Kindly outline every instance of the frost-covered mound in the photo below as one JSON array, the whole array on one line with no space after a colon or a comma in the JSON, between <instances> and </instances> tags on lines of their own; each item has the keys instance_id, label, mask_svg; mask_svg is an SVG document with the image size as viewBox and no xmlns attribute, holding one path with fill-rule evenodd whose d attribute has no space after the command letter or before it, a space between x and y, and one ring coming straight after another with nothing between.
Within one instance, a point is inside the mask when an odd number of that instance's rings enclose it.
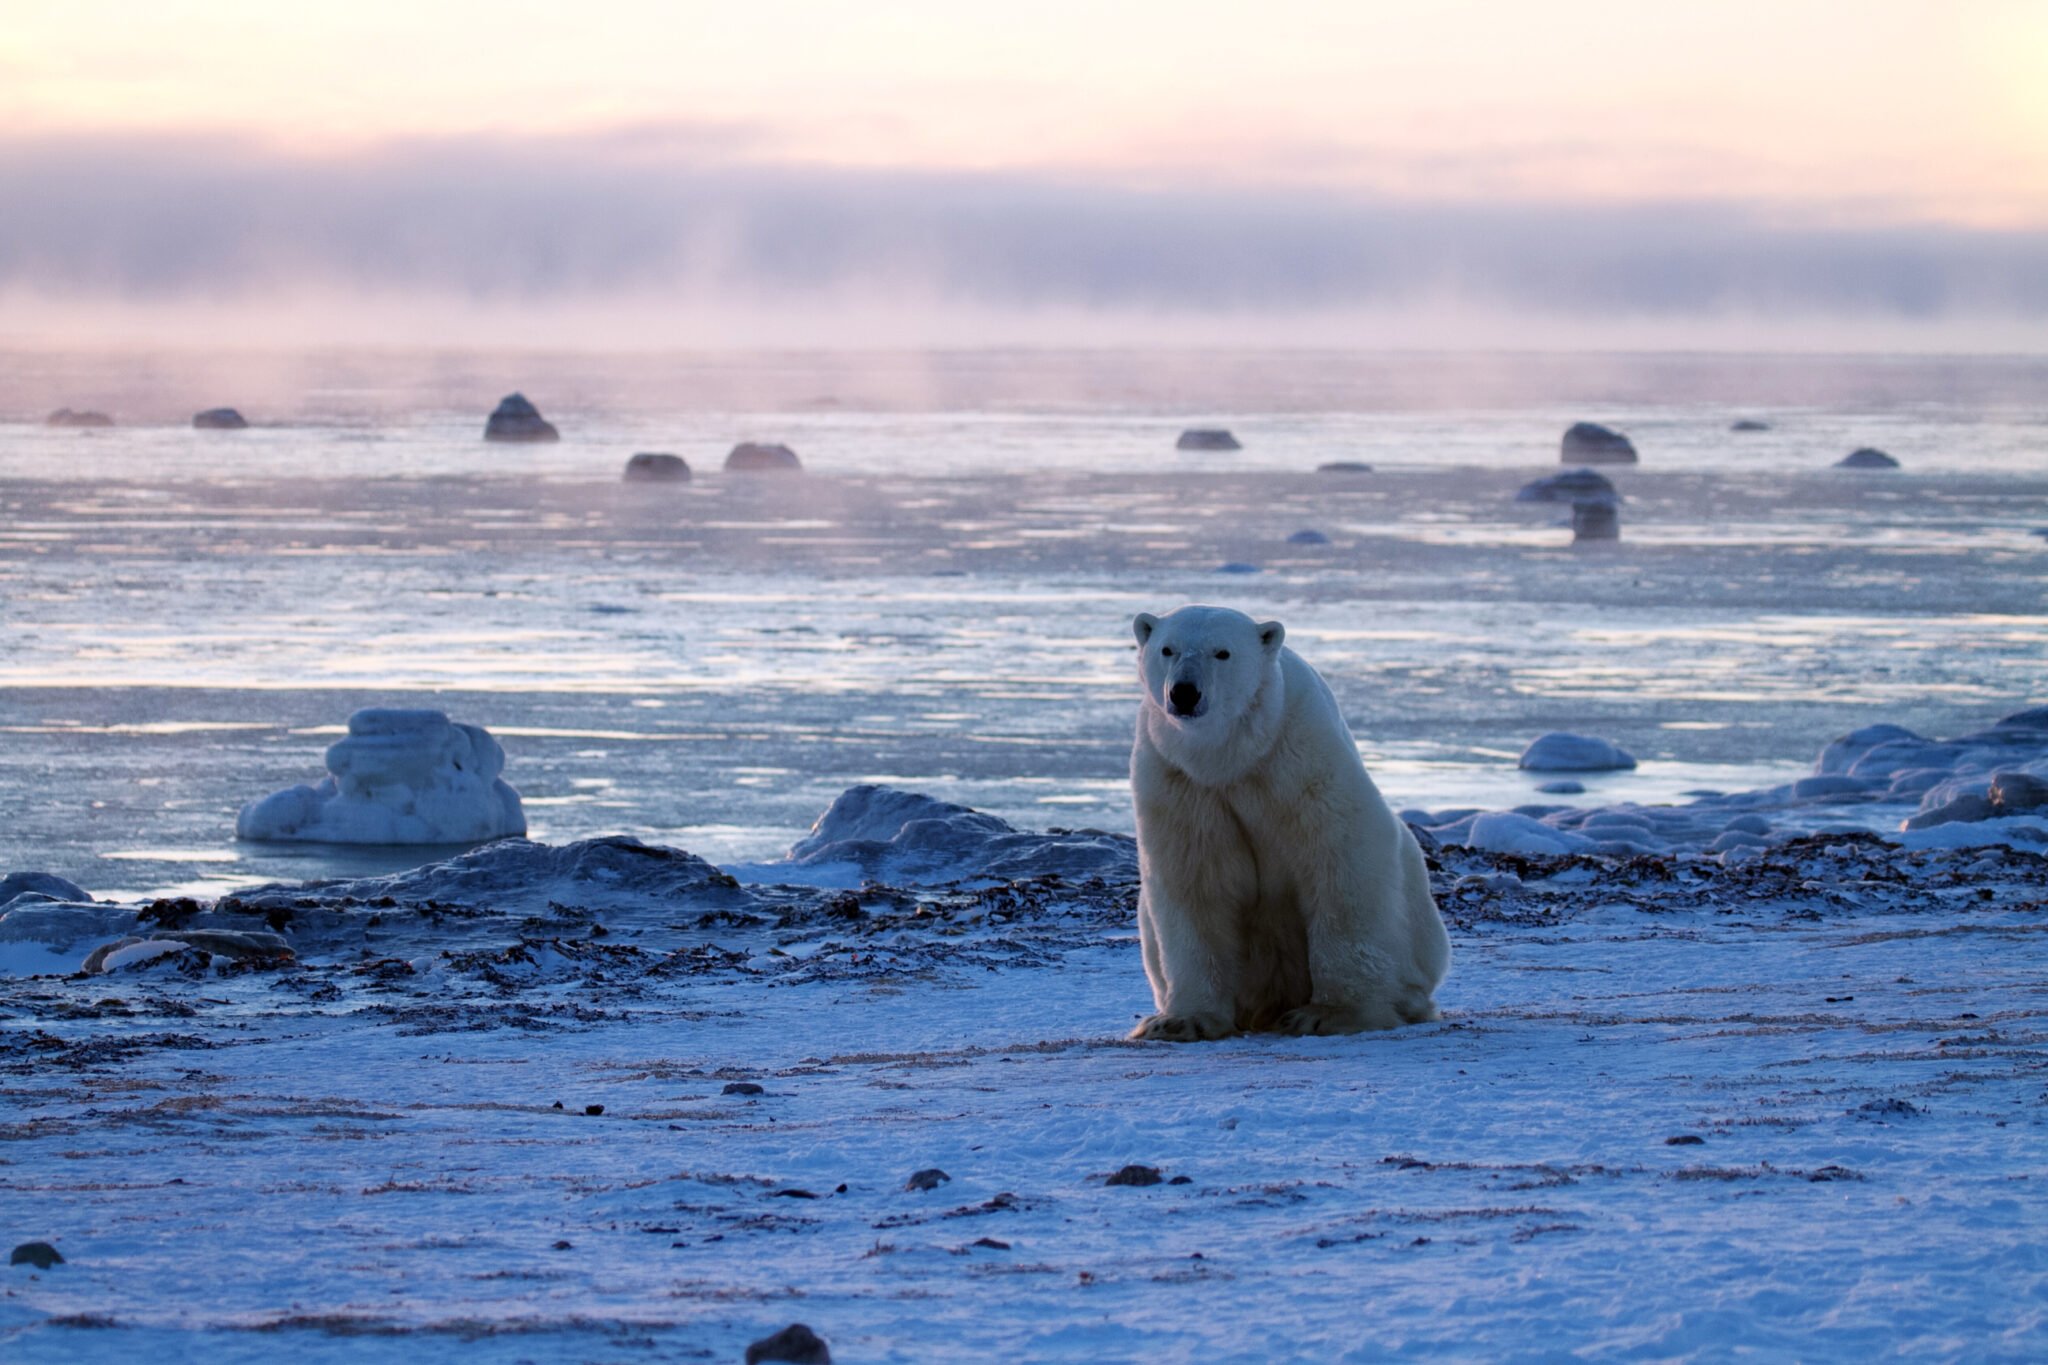
<instances>
[{"instance_id":1,"label":"frost-covered mound","mask_svg":"<svg viewBox=\"0 0 2048 1365\"><path fill-rule=\"evenodd\" d=\"M1549 772L1571 772L1634 769L1637 765L1635 758L1607 740L1564 732L1550 732L1532 742L1520 757L1518 766L1525 770Z\"/></svg>"},{"instance_id":2,"label":"frost-covered mound","mask_svg":"<svg viewBox=\"0 0 2048 1365\"><path fill-rule=\"evenodd\" d=\"M90 896L75 883L50 873L30 871L9 874L0 878L0 908L6 908L23 897L45 901L90 901Z\"/></svg>"},{"instance_id":3,"label":"frost-covered mound","mask_svg":"<svg viewBox=\"0 0 2048 1365\"><path fill-rule=\"evenodd\" d=\"M1782 786L1702 797L1684 805L1584 807L1532 804L1509 811L1403 811L1403 817L1442 843L1517 855L1598 854L1623 857L1696 848L1737 858L1800 834L1838 830L1896 830L1895 839L1912 846L2009 844L2036 848L2048 846L2048 707L2008 715L1987 730L1950 740L1929 739L1897 725L1874 725L1844 735L1825 746L1812 774ZM1531 754L1552 741L1605 746L1605 741L1550 734L1531 746ZM1539 767L1524 755L1522 767Z\"/></svg>"},{"instance_id":4,"label":"frost-covered mound","mask_svg":"<svg viewBox=\"0 0 2048 1365\"><path fill-rule=\"evenodd\" d=\"M999 818L927 796L866 783L844 791L789 853L789 862L806 867L849 863L876 880L914 882L1055 875L1069 877L1136 875L1135 842L1127 836L1093 830L1022 832Z\"/></svg>"},{"instance_id":5,"label":"frost-covered mound","mask_svg":"<svg viewBox=\"0 0 2048 1365\"><path fill-rule=\"evenodd\" d=\"M501 746L481 727L451 722L443 712L425 709L366 708L349 717L349 735L331 746L324 757L330 774L317 785L296 785L243 807L237 822L237 837L245 839L388 845L424 845L470 843L525 834L526 824L518 793L498 777L506 762Z\"/></svg>"}]
</instances>

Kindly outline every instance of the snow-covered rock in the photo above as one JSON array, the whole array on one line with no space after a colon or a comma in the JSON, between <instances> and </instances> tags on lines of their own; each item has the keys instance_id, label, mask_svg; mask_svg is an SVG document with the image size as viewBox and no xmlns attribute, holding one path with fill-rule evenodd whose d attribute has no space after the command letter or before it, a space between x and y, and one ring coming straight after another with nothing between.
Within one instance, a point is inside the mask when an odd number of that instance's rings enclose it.
<instances>
[{"instance_id":1,"label":"snow-covered rock","mask_svg":"<svg viewBox=\"0 0 2048 1365\"><path fill-rule=\"evenodd\" d=\"M349 735L326 750L327 777L316 785L287 788L244 807L237 821L237 836L244 839L392 845L471 843L524 834L526 825L518 793L500 778L505 759L501 746L481 727L451 722L443 712L425 709L365 708L349 717Z\"/></svg>"},{"instance_id":2,"label":"snow-covered rock","mask_svg":"<svg viewBox=\"0 0 2048 1365\"><path fill-rule=\"evenodd\" d=\"M1468 847L1492 852L1526 855L1553 856L1594 851L1595 845L1593 840L1547 825L1534 818L1513 812L1487 812L1474 818L1462 842Z\"/></svg>"},{"instance_id":3,"label":"snow-covered rock","mask_svg":"<svg viewBox=\"0 0 2048 1365\"><path fill-rule=\"evenodd\" d=\"M1519 758L1518 765L1521 769L1536 771L1597 771L1636 768L1635 757L1606 740L1564 732L1550 732L1533 741Z\"/></svg>"},{"instance_id":4,"label":"snow-covered rock","mask_svg":"<svg viewBox=\"0 0 2048 1365\"><path fill-rule=\"evenodd\" d=\"M1093 830L1022 832L1000 818L924 795L866 783L844 791L789 853L789 862L802 866L844 863L856 865L870 876L901 881L935 881L983 877L1134 875L1136 863L1135 842L1127 836Z\"/></svg>"},{"instance_id":5,"label":"snow-covered rock","mask_svg":"<svg viewBox=\"0 0 2048 1365\"><path fill-rule=\"evenodd\" d=\"M12 873L0 878L0 909L4 909L22 897L61 902L87 902L91 900L90 895L76 884L64 878L46 872L29 871Z\"/></svg>"}]
</instances>

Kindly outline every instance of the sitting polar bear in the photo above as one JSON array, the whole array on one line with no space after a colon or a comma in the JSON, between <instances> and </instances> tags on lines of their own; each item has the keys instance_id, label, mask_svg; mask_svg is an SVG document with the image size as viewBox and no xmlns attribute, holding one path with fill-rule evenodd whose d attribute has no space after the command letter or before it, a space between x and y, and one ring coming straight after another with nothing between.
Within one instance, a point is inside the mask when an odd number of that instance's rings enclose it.
<instances>
[{"instance_id":1,"label":"sitting polar bear","mask_svg":"<svg viewBox=\"0 0 2048 1365\"><path fill-rule=\"evenodd\" d=\"M1449 940L1431 897L1422 850L1370 781L1330 689L1312 667L1283 645L1284 627L1226 609L1190 605L1161 618L1142 613L1134 619L1144 697L1138 716L1132 766L1140 867L1139 924L1144 961L1158 1010L1135 1027L1132 1037L1184 1041L1219 1038L1243 1030L1309 1035L1381 1029L1439 1018L1432 994L1449 967Z\"/></svg>"}]
</instances>

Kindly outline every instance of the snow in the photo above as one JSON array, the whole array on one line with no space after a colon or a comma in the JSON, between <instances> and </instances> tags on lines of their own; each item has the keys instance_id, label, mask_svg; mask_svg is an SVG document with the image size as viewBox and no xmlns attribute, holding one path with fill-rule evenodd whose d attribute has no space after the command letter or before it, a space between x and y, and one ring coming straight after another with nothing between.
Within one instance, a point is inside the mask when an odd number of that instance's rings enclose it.
<instances>
[{"instance_id":1,"label":"snow","mask_svg":"<svg viewBox=\"0 0 2048 1365\"><path fill-rule=\"evenodd\" d=\"M555 853L554 874L513 906L443 871L407 884L300 889L299 960L275 969L211 965L18 983L0 1028L9 1229L56 1245L67 1263L0 1279L0 1352L29 1361L85 1355L352 1358L369 1351L461 1360L739 1358L746 1344L801 1320L843 1361L1497 1358L1529 1354L2033 1357L2048 1347L2044 1110L2043 858L2018 850L1905 850L1863 835L1795 840L1737 868L1690 856L1622 862L1446 850L1435 882L1458 952L1440 1024L1351 1038L1139 1045L1121 1036L1147 1004L1126 877L859 894L721 885L620 845ZM509 841L453 861L508 888L543 855ZM1106 1184L1133 1162L1160 1170L1157 1186ZM634 893L620 886L637 859L669 870ZM904 1186L934 1166L950 1177L928 1191Z\"/></svg>"},{"instance_id":2,"label":"snow","mask_svg":"<svg viewBox=\"0 0 2048 1365\"><path fill-rule=\"evenodd\" d=\"M443 712L427 709L365 708L349 716L348 735L326 751L327 776L315 786L297 785L243 807L235 828L241 839L309 841L347 844L418 845L469 843L526 833L526 824L518 793L498 777L506 760L500 744L480 726L452 723Z\"/></svg>"}]
</instances>

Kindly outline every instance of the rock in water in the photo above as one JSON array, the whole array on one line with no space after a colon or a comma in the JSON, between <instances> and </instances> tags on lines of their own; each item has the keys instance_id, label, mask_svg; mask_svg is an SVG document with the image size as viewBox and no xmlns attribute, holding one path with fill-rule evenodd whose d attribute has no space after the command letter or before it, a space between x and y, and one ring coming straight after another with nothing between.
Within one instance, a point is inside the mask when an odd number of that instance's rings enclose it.
<instances>
[{"instance_id":1,"label":"rock in water","mask_svg":"<svg viewBox=\"0 0 2048 1365\"><path fill-rule=\"evenodd\" d=\"M1577 501L1582 498L1605 496L1619 502L1620 496L1609 479L1590 468L1579 468L1535 480L1525 485L1517 492L1515 501L1548 503Z\"/></svg>"},{"instance_id":2,"label":"rock in water","mask_svg":"<svg viewBox=\"0 0 2048 1365\"><path fill-rule=\"evenodd\" d=\"M1566 431L1561 441L1561 462L1569 464L1633 464L1638 462L1638 453L1625 435L1596 423L1578 422Z\"/></svg>"},{"instance_id":3,"label":"rock in water","mask_svg":"<svg viewBox=\"0 0 2048 1365\"><path fill-rule=\"evenodd\" d=\"M1612 498L1590 497L1574 501L1572 524L1575 543L1590 541L1610 541L1619 539L1619 524L1618 509Z\"/></svg>"},{"instance_id":4,"label":"rock in water","mask_svg":"<svg viewBox=\"0 0 2048 1365\"><path fill-rule=\"evenodd\" d=\"M1106 1179L1105 1186L1143 1187L1162 1183L1162 1177L1158 1169L1140 1164L1130 1164L1123 1167Z\"/></svg>"},{"instance_id":5,"label":"rock in water","mask_svg":"<svg viewBox=\"0 0 2048 1365\"><path fill-rule=\"evenodd\" d=\"M1242 449L1240 441L1228 429L1189 429L1182 432L1176 442L1176 449L1187 451L1229 451Z\"/></svg>"},{"instance_id":6,"label":"rock in water","mask_svg":"<svg viewBox=\"0 0 2048 1365\"><path fill-rule=\"evenodd\" d=\"M937 1188L941 1184L947 1182L952 1178L940 1168L926 1168L913 1173L907 1180L904 1188L908 1191L923 1192Z\"/></svg>"},{"instance_id":7,"label":"rock in water","mask_svg":"<svg viewBox=\"0 0 2048 1365\"><path fill-rule=\"evenodd\" d=\"M726 459L724 469L733 472L801 472L802 466L797 454L785 444L775 443L741 442L734 447Z\"/></svg>"},{"instance_id":8,"label":"rock in water","mask_svg":"<svg viewBox=\"0 0 2048 1365\"><path fill-rule=\"evenodd\" d=\"M629 458L624 470L624 480L629 481L653 481L686 482L692 477L687 461L677 455L665 453L636 453Z\"/></svg>"},{"instance_id":9,"label":"rock in water","mask_svg":"<svg viewBox=\"0 0 2048 1365\"><path fill-rule=\"evenodd\" d=\"M1323 463L1317 466L1317 472L1333 474L1368 474L1373 472L1373 466L1368 463L1353 461L1333 461Z\"/></svg>"},{"instance_id":10,"label":"rock in water","mask_svg":"<svg viewBox=\"0 0 2048 1365\"><path fill-rule=\"evenodd\" d=\"M484 435L487 441L520 442L551 442L559 440L559 432L555 426L543 419L536 407L521 393L516 392L504 397L488 418Z\"/></svg>"},{"instance_id":11,"label":"rock in water","mask_svg":"<svg viewBox=\"0 0 2048 1365\"><path fill-rule=\"evenodd\" d=\"M755 1341L748 1346L745 1356L746 1365L760 1365L764 1362L787 1362L791 1365L832 1365L828 1344L804 1324L795 1323L768 1337Z\"/></svg>"},{"instance_id":12,"label":"rock in water","mask_svg":"<svg viewBox=\"0 0 2048 1365\"><path fill-rule=\"evenodd\" d=\"M192 418L192 424L195 429L216 430L238 430L247 428L248 422L237 410L230 407L222 407L199 412Z\"/></svg>"},{"instance_id":13,"label":"rock in water","mask_svg":"<svg viewBox=\"0 0 2048 1365\"><path fill-rule=\"evenodd\" d=\"M1731 424L1729 431L1737 433L1750 433L1767 431L1771 429L1768 423L1754 419L1739 419Z\"/></svg>"},{"instance_id":14,"label":"rock in water","mask_svg":"<svg viewBox=\"0 0 2048 1365\"><path fill-rule=\"evenodd\" d=\"M64 1259L58 1251L47 1242L31 1241L19 1245L14 1248L10 1258L10 1265L29 1264L40 1270L47 1270L58 1264L64 1263Z\"/></svg>"},{"instance_id":15,"label":"rock in water","mask_svg":"<svg viewBox=\"0 0 2048 1365\"><path fill-rule=\"evenodd\" d=\"M1564 732L1551 732L1540 737L1529 745L1519 760L1518 767L1525 770L1563 772L1632 769L1637 766L1636 759L1607 740Z\"/></svg>"},{"instance_id":16,"label":"rock in water","mask_svg":"<svg viewBox=\"0 0 2048 1365\"><path fill-rule=\"evenodd\" d=\"M68 408L60 408L46 417L46 425L54 427L75 428L104 428L114 426L113 420L107 415L96 411L75 411Z\"/></svg>"},{"instance_id":17,"label":"rock in water","mask_svg":"<svg viewBox=\"0 0 2048 1365\"><path fill-rule=\"evenodd\" d=\"M1330 543L1329 537L1323 532L1313 529L1302 529L1291 533L1287 538L1287 543L1299 545L1326 545Z\"/></svg>"},{"instance_id":18,"label":"rock in water","mask_svg":"<svg viewBox=\"0 0 2048 1365\"><path fill-rule=\"evenodd\" d=\"M327 777L315 786L298 785L244 806L237 821L237 837L248 839L391 845L471 843L525 834L526 824L518 793L498 777L505 762L501 746L481 727L450 722L443 712L425 709L365 708L349 717L349 735L326 750Z\"/></svg>"},{"instance_id":19,"label":"rock in water","mask_svg":"<svg viewBox=\"0 0 2048 1365\"><path fill-rule=\"evenodd\" d=\"M1883 451L1873 448L1859 448L1835 463L1837 468L1886 470L1900 468L1899 461Z\"/></svg>"}]
</instances>

